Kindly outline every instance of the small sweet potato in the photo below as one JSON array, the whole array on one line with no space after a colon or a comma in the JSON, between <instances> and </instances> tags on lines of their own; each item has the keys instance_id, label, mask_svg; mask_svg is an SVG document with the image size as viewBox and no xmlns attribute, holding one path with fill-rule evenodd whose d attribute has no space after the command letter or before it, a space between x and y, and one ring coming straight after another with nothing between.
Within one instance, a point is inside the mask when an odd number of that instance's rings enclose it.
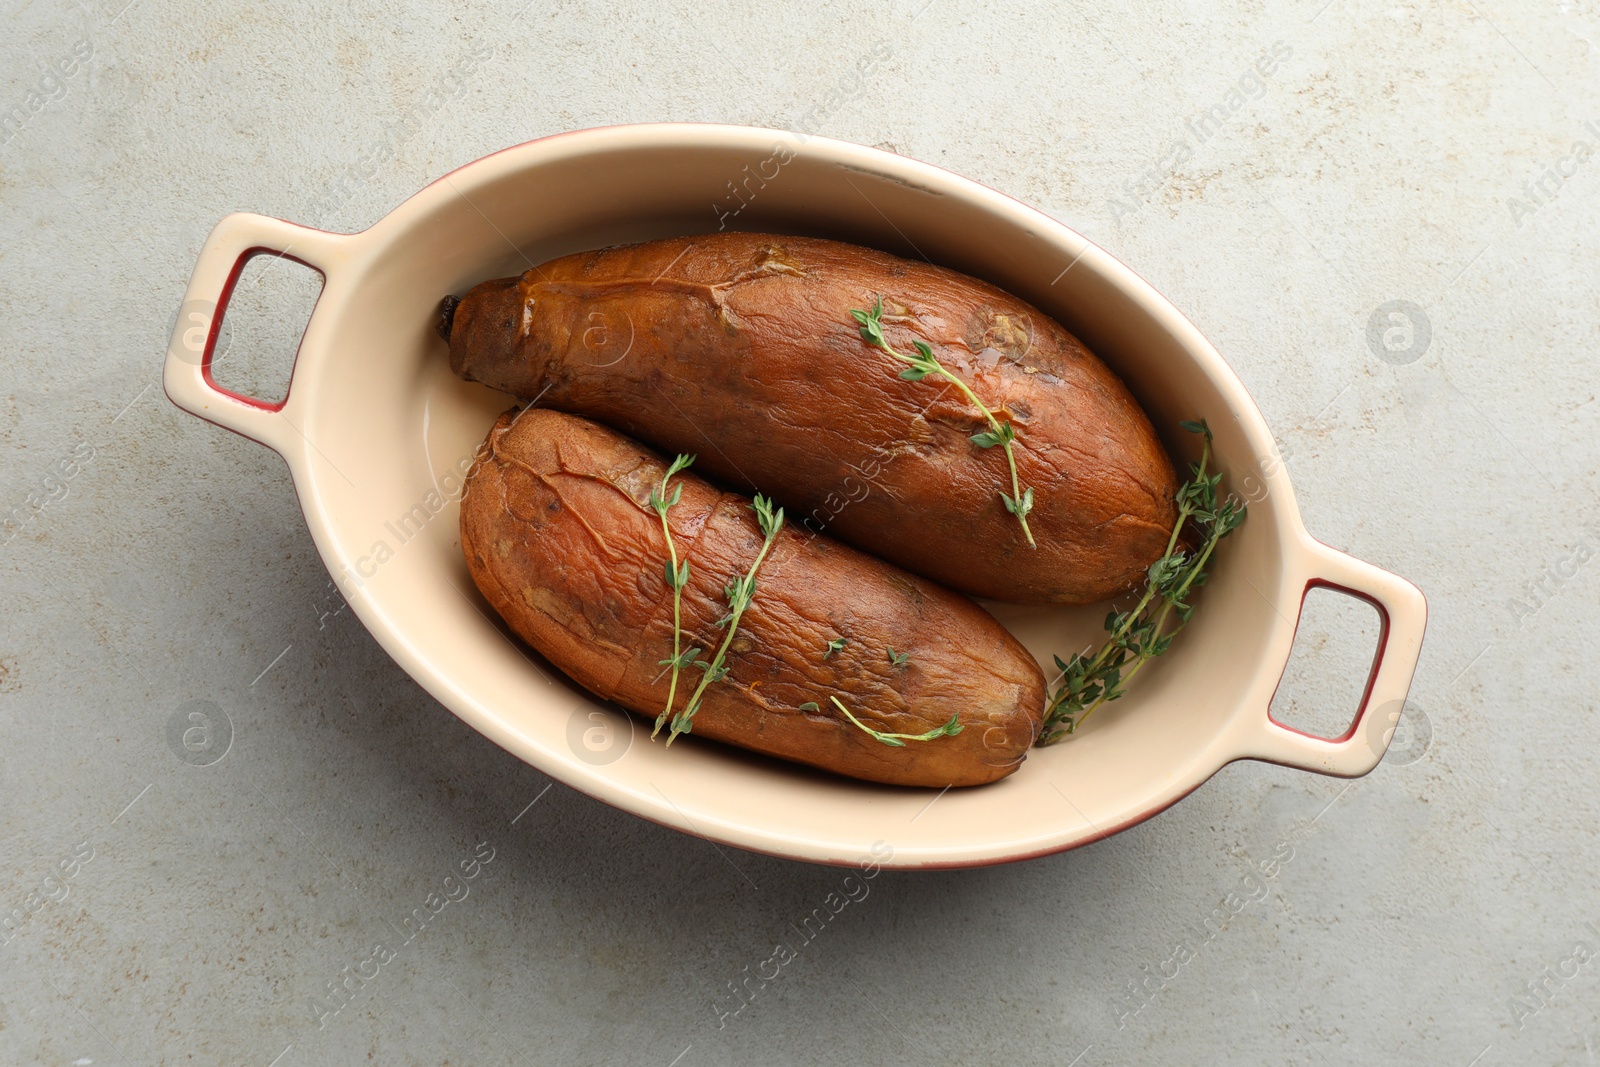
<instances>
[{"instance_id":1,"label":"small sweet potato","mask_svg":"<svg viewBox=\"0 0 1600 1067\"><path fill-rule=\"evenodd\" d=\"M730 647L727 677L708 685L692 733L853 777L888 783L938 787L988 783L1017 768L1040 729L1046 682L1031 655L988 613L964 597L833 541L786 524L757 573L755 594ZM504 414L490 432L467 476L461 507L462 548L478 589L520 637L582 686L653 721L665 706L670 679L659 661L672 657L672 590L665 577L667 545L649 497L666 469L660 457L609 428L553 410L531 408ZM678 554L691 568L681 603L685 639L711 654L726 633L715 625L726 612L724 585L747 572L764 539L746 498L719 490L690 472L673 476L683 495L667 512ZM922 734L957 716L961 732L892 748L848 721L831 702L835 695L864 723L886 733ZM686 668L678 686L678 710L702 672Z\"/></svg>"},{"instance_id":2,"label":"small sweet potato","mask_svg":"<svg viewBox=\"0 0 1600 1067\"><path fill-rule=\"evenodd\" d=\"M735 487L776 497L795 520L955 589L992 599L1029 603L1087 604L1126 592L1163 553L1175 519L1176 473L1145 415L1119 379L1063 327L1021 299L954 271L841 242L731 231L585 252L550 261L520 276L482 283L448 307L444 327L455 373L548 407L593 418L665 451L699 453L697 471ZM908 354L919 339L1019 434L1014 450L1022 484L1034 489L1033 549L999 497L1011 485L1003 447L980 449L968 437L989 427L956 387L936 376L912 383L897 376L906 366L863 340L848 312L871 307L882 294L884 334L894 348Z\"/></svg>"}]
</instances>

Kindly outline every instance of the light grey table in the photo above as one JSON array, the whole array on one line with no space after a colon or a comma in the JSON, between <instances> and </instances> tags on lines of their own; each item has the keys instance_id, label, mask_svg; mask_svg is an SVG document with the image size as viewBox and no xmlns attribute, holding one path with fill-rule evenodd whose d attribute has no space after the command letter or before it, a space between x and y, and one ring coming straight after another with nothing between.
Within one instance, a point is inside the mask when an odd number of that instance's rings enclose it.
<instances>
[{"instance_id":1,"label":"light grey table","mask_svg":"<svg viewBox=\"0 0 1600 1067\"><path fill-rule=\"evenodd\" d=\"M265 4L93 0L9 5L0 47L1 508L6 516L0 647L0 1063L346 1064L1159 1063L1567 1064L1593 1061L1600 1044L1595 637L1599 536L1595 189L1600 186L1600 17L1591 6L1494 0L1141 5L1127 13L972 4L965 0L625 9L561 4ZM1244 762L1151 822L1078 852L992 870L882 877L737 1015L729 989L841 881L841 872L718 849L597 804L520 763L457 721L396 668L333 593L276 456L173 409L157 384L166 337L203 235L226 212L247 209L341 231L363 228L437 175L505 145L572 128L664 118L790 127L883 147L953 169L1041 207L1123 258L1193 318L1238 370L1278 434L1310 529L1324 540L1414 579L1431 598L1430 636L1391 759L1352 784ZM1277 713L1327 731L1348 721L1375 630L1365 606L1314 595ZM310 273L252 264L230 314L223 380L267 396L280 389L315 288ZM476 879L407 942L395 930L476 850Z\"/></svg>"}]
</instances>

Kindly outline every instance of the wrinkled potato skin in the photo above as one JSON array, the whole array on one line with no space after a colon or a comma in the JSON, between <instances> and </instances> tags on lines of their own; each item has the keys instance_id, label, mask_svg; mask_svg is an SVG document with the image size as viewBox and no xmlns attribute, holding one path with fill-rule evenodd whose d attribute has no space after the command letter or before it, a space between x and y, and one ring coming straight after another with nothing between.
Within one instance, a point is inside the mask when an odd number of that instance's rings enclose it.
<instances>
[{"instance_id":1,"label":"wrinkled potato skin","mask_svg":"<svg viewBox=\"0 0 1600 1067\"><path fill-rule=\"evenodd\" d=\"M1163 552L1176 515L1174 469L1146 417L1118 378L1067 331L1034 307L987 284L945 269L849 244L806 238L729 232L616 247L559 258L513 278L482 283L467 294L454 314L450 359L456 374L546 406L596 419L665 451L699 453L698 471L733 487L776 497L796 520L935 581L977 596L1022 603L1089 604L1130 590ZM884 294L884 336L901 353L919 339L1020 435L1014 449L1022 483L1036 491L1031 523L1039 548L1032 550L998 496L1011 485L1003 448L978 449L967 437L989 427L953 385L936 375L914 383L897 377L905 365L863 341L847 311L871 306L876 293Z\"/></svg>"},{"instance_id":2,"label":"wrinkled potato skin","mask_svg":"<svg viewBox=\"0 0 1600 1067\"><path fill-rule=\"evenodd\" d=\"M728 676L708 687L692 733L865 780L915 786L978 785L1015 771L1040 730L1046 685L1036 661L993 617L967 599L824 537L814 537L787 524L757 574L757 589L727 656ZM672 655L672 596L663 572L668 550L648 496L666 468L662 458L604 426L549 410L530 408L501 416L469 471L461 507L462 547L475 583L513 631L582 686L653 721L665 705L670 678L657 662ZM725 633L713 624L727 611L722 586L753 563L763 539L747 500L685 472L681 501L667 513L680 559L690 560L690 580L681 597L685 638L712 654ZM959 715L961 733L901 747L884 746L844 719L828 700L835 693L863 722L885 732L922 733ZM681 709L702 672L689 668L680 677L676 707ZM890 666L888 647L911 657L903 668ZM824 661L827 643L842 635L849 643ZM820 704L818 713L797 710L806 701Z\"/></svg>"}]
</instances>

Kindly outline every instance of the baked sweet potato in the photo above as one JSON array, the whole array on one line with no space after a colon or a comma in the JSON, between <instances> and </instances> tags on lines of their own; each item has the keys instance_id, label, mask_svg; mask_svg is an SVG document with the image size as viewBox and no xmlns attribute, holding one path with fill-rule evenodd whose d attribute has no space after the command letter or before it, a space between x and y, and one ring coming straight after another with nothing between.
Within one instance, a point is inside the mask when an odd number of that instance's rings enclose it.
<instances>
[{"instance_id":1,"label":"baked sweet potato","mask_svg":"<svg viewBox=\"0 0 1600 1067\"><path fill-rule=\"evenodd\" d=\"M1126 592L1163 552L1176 517L1174 469L1146 417L1119 379L1063 327L1023 300L957 272L845 243L765 234L721 233L603 249L558 258L517 277L484 282L447 307L444 331L454 373L549 407L594 418L665 451L699 453L699 471L734 487L775 496L797 521L955 589L992 599L1028 603L1090 603ZM1003 448L980 449L968 437L989 427L956 387L941 379L901 380L904 365L863 341L848 311L870 307L882 293L884 336L903 353L919 339L1019 434L1014 452L1022 485L1033 487L1032 549L999 496L1011 483Z\"/></svg>"},{"instance_id":2,"label":"baked sweet potato","mask_svg":"<svg viewBox=\"0 0 1600 1067\"><path fill-rule=\"evenodd\" d=\"M1021 763L1040 728L1046 684L1035 660L992 616L964 597L824 537L785 524L757 573L755 596L739 622L726 663L730 673L707 687L691 732L760 752L872 781L918 786L977 785L1006 776ZM664 709L670 681L659 661L673 656L672 588L664 575L669 552L650 496L666 469L660 457L609 428L553 410L529 408L500 417L469 470L460 510L463 553L478 588L517 635L585 688L653 720ZM726 612L724 585L747 571L764 541L746 498L722 491L688 472L673 476L683 495L667 512L678 555L690 563L681 605L685 638L703 648L715 648L724 634L715 624ZM891 748L848 721L830 699L835 696L863 723L885 733L922 734L957 717L961 732ZM701 672L685 669L677 692L679 709Z\"/></svg>"}]
</instances>

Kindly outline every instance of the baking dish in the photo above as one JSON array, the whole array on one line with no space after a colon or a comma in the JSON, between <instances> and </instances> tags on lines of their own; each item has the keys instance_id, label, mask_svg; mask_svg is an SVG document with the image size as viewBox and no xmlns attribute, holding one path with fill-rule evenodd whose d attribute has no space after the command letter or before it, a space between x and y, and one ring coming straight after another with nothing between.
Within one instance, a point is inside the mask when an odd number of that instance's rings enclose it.
<instances>
[{"instance_id":1,"label":"baking dish","mask_svg":"<svg viewBox=\"0 0 1600 1067\"><path fill-rule=\"evenodd\" d=\"M1179 800L1230 761L1255 758L1337 777L1367 774L1383 756L1416 666L1427 613L1421 592L1403 579L1315 541L1304 529L1271 433L1237 377L1191 323L1132 271L1067 227L1000 193L927 164L852 144L787 132L710 124L643 124L562 133L496 153L443 176L361 234L333 234L250 213L220 220L201 250L165 361L164 388L178 407L274 449L286 459L312 538L350 607L395 660L446 707L504 748L562 782L639 816L729 845L814 862L851 863L869 854L891 867L956 867L1008 861L1079 846L1135 824ZM668 750L621 710L592 700L511 637L476 593L460 554L456 503L466 463L509 398L454 378L433 327L440 297L578 249L731 228L844 239L952 267L999 285L1061 320L1125 379L1180 462L1195 457L1180 420L1205 417L1214 430L1226 485L1250 496L1250 518L1222 548L1191 627L1122 700L1103 709L1069 742L1033 752L1019 772L994 785L939 793L849 781L690 738ZM1286 664L1304 594L1320 584L1363 598L1379 611L1380 637L1359 710L1341 738L1317 739L1275 722L1267 710ZM266 403L216 385L211 354L242 265L259 254L288 256L324 275L282 402ZM994 608L1042 662L1096 643L1105 609ZM636 324L604 322L595 328L626 332Z\"/></svg>"}]
</instances>

